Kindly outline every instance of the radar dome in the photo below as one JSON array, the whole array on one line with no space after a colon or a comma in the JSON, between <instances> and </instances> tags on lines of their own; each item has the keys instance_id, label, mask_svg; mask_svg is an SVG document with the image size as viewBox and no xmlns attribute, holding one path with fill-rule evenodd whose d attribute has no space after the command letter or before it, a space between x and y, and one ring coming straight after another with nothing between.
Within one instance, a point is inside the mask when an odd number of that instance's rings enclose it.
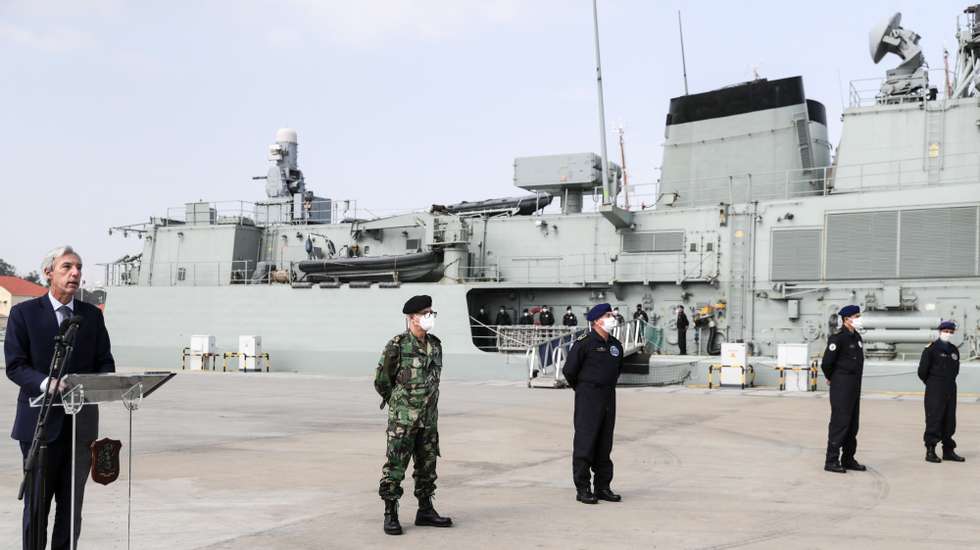
<instances>
[{"instance_id":1,"label":"radar dome","mask_svg":"<svg viewBox=\"0 0 980 550\"><path fill-rule=\"evenodd\" d=\"M298 135L295 129L288 128L281 128L276 133L275 141L280 143L282 142L298 144Z\"/></svg>"}]
</instances>

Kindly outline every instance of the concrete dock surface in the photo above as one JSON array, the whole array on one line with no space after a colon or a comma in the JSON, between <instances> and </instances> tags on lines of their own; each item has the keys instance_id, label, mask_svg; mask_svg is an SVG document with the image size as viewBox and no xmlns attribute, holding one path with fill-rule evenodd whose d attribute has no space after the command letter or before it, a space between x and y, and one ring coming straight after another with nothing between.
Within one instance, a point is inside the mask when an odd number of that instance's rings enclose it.
<instances>
[{"instance_id":1,"label":"concrete dock surface","mask_svg":"<svg viewBox=\"0 0 980 550\"><path fill-rule=\"evenodd\" d=\"M980 548L980 405L975 395L960 398L957 437L965 463L926 464L921 440L924 418L921 395L867 394L863 398L858 459L870 467L867 473L830 474L822 471L829 407L825 393L782 393L771 389L625 388L618 390L614 487L624 501L590 506L575 502L571 477L572 391L528 389L522 383L443 381L440 402L441 449L436 509L457 523L448 530L413 525L416 504L409 478L400 511L405 534L395 538L382 533L383 505L376 493L385 447L386 411L381 411L370 379L304 375L181 372L134 413L133 549L164 549L493 548L795 548ZM127 413L120 403L102 407L101 435L123 440L122 475L109 487L87 482L80 550L126 548ZM21 503L15 498L22 473L18 445L10 439L0 447L0 548L20 548ZM0 427L10 429L17 387L5 380L0 386Z\"/></svg>"}]
</instances>

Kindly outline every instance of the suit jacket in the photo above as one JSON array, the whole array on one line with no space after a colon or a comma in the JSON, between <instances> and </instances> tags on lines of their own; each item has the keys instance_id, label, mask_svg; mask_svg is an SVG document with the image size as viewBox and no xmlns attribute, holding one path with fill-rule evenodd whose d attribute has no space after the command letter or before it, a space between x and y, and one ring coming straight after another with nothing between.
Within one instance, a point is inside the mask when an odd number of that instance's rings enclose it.
<instances>
[{"instance_id":1,"label":"suit jacket","mask_svg":"<svg viewBox=\"0 0 980 550\"><path fill-rule=\"evenodd\" d=\"M59 329L56 313L47 294L38 298L18 304L11 309L7 327L4 348L7 377L20 386L15 419L11 436L16 440L28 442L32 440L40 409L30 407L29 400L41 394L40 384L48 375L54 351L54 341ZM75 300L73 313L84 318L78 329L73 351L63 373L108 373L116 371L102 311L93 305ZM98 437L98 406L85 405L76 417L78 440L83 443L91 442ZM59 434L65 418L62 407L52 407L47 424L46 439L52 442Z\"/></svg>"}]
</instances>

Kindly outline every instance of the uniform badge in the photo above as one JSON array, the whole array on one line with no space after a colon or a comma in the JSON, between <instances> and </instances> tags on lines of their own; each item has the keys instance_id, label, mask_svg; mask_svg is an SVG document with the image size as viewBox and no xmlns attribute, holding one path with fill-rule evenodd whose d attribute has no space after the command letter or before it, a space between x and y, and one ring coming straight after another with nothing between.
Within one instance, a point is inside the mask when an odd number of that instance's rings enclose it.
<instances>
[{"instance_id":1,"label":"uniform badge","mask_svg":"<svg viewBox=\"0 0 980 550\"><path fill-rule=\"evenodd\" d=\"M863 350L863 345L862 341L859 340L858 343L858 347L862 348Z\"/></svg>"},{"instance_id":2,"label":"uniform badge","mask_svg":"<svg viewBox=\"0 0 980 550\"><path fill-rule=\"evenodd\" d=\"M837 347L835 343L830 343L828 347L828 348L830 351L834 351L838 348Z\"/></svg>"},{"instance_id":3,"label":"uniform badge","mask_svg":"<svg viewBox=\"0 0 980 550\"><path fill-rule=\"evenodd\" d=\"M952 353L952 359L958 361L959 359L958 355L954 353L953 355Z\"/></svg>"},{"instance_id":4,"label":"uniform badge","mask_svg":"<svg viewBox=\"0 0 980 550\"><path fill-rule=\"evenodd\" d=\"M611 346L610 351L611 355L614 357L618 357L620 356L620 352L619 348L615 346Z\"/></svg>"},{"instance_id":5,"label":"uniform badge","mask_svg":"<svg viewBox=\"0 0 980 550\"><path fill-rule=\"evenodd\" d=\"M91 444L91 474L93 481L105 485L110 484L118 478L120 471L120 464L119 455L122 445L120 441L107 438L103 438Z\"/></svg>"}]
</instances>

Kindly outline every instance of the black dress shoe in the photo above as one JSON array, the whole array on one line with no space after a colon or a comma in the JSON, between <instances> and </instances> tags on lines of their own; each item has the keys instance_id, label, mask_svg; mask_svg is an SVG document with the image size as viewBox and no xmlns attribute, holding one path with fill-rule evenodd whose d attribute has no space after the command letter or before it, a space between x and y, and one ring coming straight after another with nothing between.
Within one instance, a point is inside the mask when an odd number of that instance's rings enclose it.
<instances>
[{"instance_id":1,"label":"black dress shoe","mask_svg":"<svg viewBox=\"0 0 980 550\"><path fill-rule=\"evenodd\" d=\"M846 470L862 471L866 471L867 467L859 463L853 459L843 460L841 462L841 466Z\"/></svg>"},{"instance_id":2,"label":"black dress shoe","mask_svg":"<svg viewBox=\"0 0 980 550\"><path fill-rule=\"evenodd\" d=\"M577 491L576 500L583 503L588 504L597 504L598 500L591 490L586 489L582 489Z\"/></svg>"},{"instance_id":3,"label":"black dress shoe","mask_svg":"<svg viewBox=\"0 0 980 550\"><path fill-rule=\"evenodd\" d=\"M951 449L949 450L944 449L942 459L944 460L956 462L965 462L965 458L955 453L955 451Z\"/></svg>"},{"instance_id":4,"label":"black dress shoe","mask_svg":"<svg viewBox=\"0 0 980 550\"><path fill-rule=\"evenodd\" d=\"M927 452L925 458L926 461L932 463L941 463L942 461L936 453L935 450L935 446L930 446L932 447L927 447Z\"/></svg>"},{"instance_id":5,"label":"black dress shoe","mask_svg":"<svg viewBox=\"0 0 980 550\"><path fill-rule=\"evenodd\" d=\"M597 499L612 502L620 502L622 499L621 495L612 492L610 488L596 489L595 496Z\"/></svg>"},{"instance_id":6,"label":"black dress shoe","mask_svg":"<svg viewBox=\"0 0 980 550\"><path fill-rule=\"evenodd\" d=\"M419 507L415 521L415 526L451 527L453 523L451 518L440 516L433 506L430 498L419 498Z\"/></svg>"},{"instance_id":7,"label":"black dress shoe","mask_svg":"<svg viewBox=\"0 0 980 550\"><path fill-rule=\"evenodd\" d=\"M384 532L389 535L401 535L403 532L399 521L397 509L398 507L398 500L385 500L385 510L383 526Z\"/></svg>"},{"instance_id":8,"label":"black dress shoe","mask_svg":"<svg viewBox=\"0 0 980 550\"><path fill-rule=\"evenodd\" d=\"M838 473L846 473L846 470L839 462L835 461L833 462L826 462L825 465L824 470L829 472Z\"/></svg>"}]
</instances>

